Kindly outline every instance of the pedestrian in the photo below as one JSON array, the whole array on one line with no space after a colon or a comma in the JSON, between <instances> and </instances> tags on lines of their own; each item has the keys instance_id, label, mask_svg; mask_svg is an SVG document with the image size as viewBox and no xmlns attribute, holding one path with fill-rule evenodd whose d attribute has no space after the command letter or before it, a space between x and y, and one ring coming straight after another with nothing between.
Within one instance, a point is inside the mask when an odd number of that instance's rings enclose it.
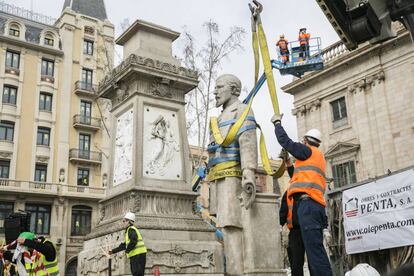
<instances>
[{"instance_id":1,"label":"pedestrian","mask_svg":"<svg viewBox=\"0 0 414 276\"><path fill-rule=\"evenodd\" d=\"M271 119L275 127L275 133L279 144L293 156L296 160L294 167L294 172L289 185L287 192L288 213L287 222L289 229L293 229L293 210L294 202L297 202L297 210L298 220L311 274L319 276L333 276L332 271L326 251L323 244L323 229L327 227L327 218L325 210L326 204L324 197L326 186L326 162L323 154L318 148L322 141L322 135L318 129L310 129L305 135L302 143L294 142L290 139L282 126L281 121L283 114L279 115L275 114Z\"/></svg>"},{"instance_id":2,"label":"pedestrian","mask_svg":"<svg viewBox=\"0 0 414 276\"><path fill-rule=\"evenodd\" d=\"M5 251L3 254L3 266L2 268L3 274L1 275L6 276L13 276L17 275L16 269L16 265L12 262L12 258L13 254L12 255L11 251Z\"/></svg>"},{"instance_id":3,"label":"pedestrian","mask_svg":"<svg viewBox=\"0 0 414 276\"><path fill-rule=\"evenodd\" d=\"M277 43L276 44L277 47L279 47L280 56L281 56L282 63L286 65L289 60L289 55L288 42L285 38L284 34L281 34Z\"/></svg>"},{"instance_id":4,"label":"pedestrian","mask_svg":"<svg viewBox=\"0 0 414 276\"><path fill-rule=\"evenodd\" d=\"M288 240L288 246L287 250L291 271L291 276L304 276L303 268L305 260L305 249L302 238L301 231L297 216L297 206L296 202L294 202L292 214L292 227L289 231ZM279 212L279 217L281 228L287 223L288 210L287 197L287 190L283 195L281 201L281 206ZM289 176L292 178L294 171L292 160L286 150L282 149L280 156L285 162Z\"/></svg>"},{"instance_id":5,"label":"pedestrian","mask_svg":"<svg viewBox=\"0 0 414 276\"><path fill-rule=\"evenodd\" d=\"M144 276L145 271L146 257L147 248L145 247L144 242L138 228L134 226L135 220L135 213L127 212L122 220L123 228L125 228L125 241L115 248L109 251L109 255L125 250L127 256L130 260L130 264L131 272L133 276Z\"/></svg>"},{"instance_id":6,"label":"pedestrian","mask_svg":"<svg viewBox=\"0 0 414 276\"><path fill-rule=\"evenodd\" d=\"M56 247L55 247L54 243L42 236L36 237L32 232L21 232L17 240L1 249L2 251L15 248L13 258L17 263L17 270L19 275L35 276L59 276L59 272Z\"/></svg>"},{"instance_id":7,"label":"pedestrian","mask_svg":"<svg viewBox=\"0 0 414 276\"><path fill-rule=\"evenodd\" d=\"M310 34L306 32L306 28L301 28L299 31L299 36L298 38L301 50L300 58L301 57L305 59L310 57L309 42L310 38Z\"/></svg>"}]
</instances>

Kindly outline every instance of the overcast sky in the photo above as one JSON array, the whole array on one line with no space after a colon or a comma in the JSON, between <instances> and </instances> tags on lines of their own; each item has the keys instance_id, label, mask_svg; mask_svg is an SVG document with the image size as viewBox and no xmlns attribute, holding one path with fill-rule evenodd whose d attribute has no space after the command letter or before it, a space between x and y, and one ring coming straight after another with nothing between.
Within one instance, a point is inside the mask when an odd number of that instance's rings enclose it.
<instances>
[{"instance_id":1,"label":"overcast sky","mask_svg":"<svg viewBox=\"0 0 414 276\"><path fill-rule=\"evenodd\" d=\"M221 32L225 35L231 26L241 26L248 32L244 42L244 51L235 53L222 65L222 73L232 73L239 77L244 85L249 91L253 86L253 75L254 71L251 44L250 19L250 12L247 5L250 1L246 0L152 0L145 1L139 0L105 0L108 18L115 26L116 37L120 35L122 22L128 17L130 24L136 19L143 19L172 29L181 32L184 27L193 34L198 43L203 43L204 39L202 27L203 23L211 19L219 24ZM264 7L262 19L272 57L276 55L274 43L277 41L279 34L284 33L287 39L292 41L297 39L298 29L306 26L311 35L322 37L323 48L339 40L335 32L321 11L315 0L260 0ZM277 157L280 148L273 133L273 127L269 121L273 113L267 89L264 85L252 106L257 120L264 130L270 157ZM283 92L280 88L292 80L291 76L282 76L274 71L280 107L284 114L283 125L292 139L297 139L296 118L290 114L293 107L293 97ZM62 9L64 0L6 0L7 3L26 8L47 15L58 18ZM174 46L174 55L181 56L180 41L177 41ZM216 110L217 115L220 110Z\"/></svg>"}]
</instances>

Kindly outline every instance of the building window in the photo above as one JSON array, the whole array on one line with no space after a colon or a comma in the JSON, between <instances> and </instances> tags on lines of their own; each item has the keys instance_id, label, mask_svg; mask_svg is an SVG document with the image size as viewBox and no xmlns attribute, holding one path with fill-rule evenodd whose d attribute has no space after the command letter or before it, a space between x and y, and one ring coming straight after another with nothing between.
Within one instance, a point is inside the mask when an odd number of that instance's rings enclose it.
<instances>
[{"instance_id":1,"label":"building window","mask_svg":"<svg viewBox=\"0 0 414 276\"><path fill-rule=\"evenodd\" d=\"M89 185L89 169L82 168L78 168L78 172L77 181L78 185L87 186Z\"/></svg>"},{"instance_id":2,"label":"building window","mask_svg":"<svg viewBox=\"0 0 414 276\"><path fill-rule=\"evenodd\" d=\"M93 49L94 43L93 41L85 40L84 41L83 53L89 55L93 55Z\"/></svg>"},{"instance_id":3,"label":"building window","mask_svg":"<svg viewBox=\"0 0 414 276\"><path fill-rule=\"evenodd\" d=\"M16 24L11 24L9 30L9 35L17 37L20 37L20 29L18 25Z\"/></svg>"},{"instance_id":4,"label":"building window","mask_svg":"<svg viewBox=\"0 0 414 276\"><path fill-rule=\"evenodd\" d=\"M40 127L38 127L37 138L37 145L40 145L49 146L50 140L50 128Z\"/></svg>"},{"instance_id":5,"label":"building window","mask_svg":"<svg viewBox=\"0 0 414 276\"><path fill-rule=\"evenodd\" d=\"M4 234L4 220L12 213L14 209L14 205L13 203L5 202L1 202L0 205L0 234Z\"/></svg>"},{"instance_id":6,"label":"building window","mask_svg":"<svg viewBox=\"0 0 414 276\"><path fill-rule=\"evenodd\" d=\"M92 103L87 101L83 101L82 99L80 106L80 121L81 123L90 125L91 123Z\"/></svg>"},{"instance_id":7,"label":"building window","mask_svg":"<svg viewBox=\"0 0 414 276\"><path fill-rule=\"evenodd\" d=\"M92 70L83 68L82 71L82 82L87 85L85 86L88 88L92 86L92 82L93 72Z\"/></svg>"},{"instance_id":8,"label":"building window","mask_svg":"<svg viewBox=\"0 0 414 276\"><path fill-rule=\"evenodd\" d=\"M48 46L53 46L54 44L54 39L52 35L48 34L47 34L44 39L44 44Z\"/></svg>"},{"instance_id":9,"label":"building window","mask_svg":"<svg viewBox=\"0 0 414 276\"><path fill-rule=\"evenodd\" d=\"M13 122L5 121L0 121L0 140L4 140L12 142L13 141L14 131L14 124Z\"/></svg>"},{"instance_id":10,"label":"building window","mask_svg":"<svg viewBox=\"0 0 414 276\"><path fill-rule=\"evenodd\" d=\"M0 178L4 178L7 179L9 178L10 162L11 161L5 160L0 160Z\"/></svg>"},{"instance_id":11,"label":"building window","mask_svg":"<svg viewBox=\"0 0 414 276\"><path fill-rule=\"evenodd\" d=\"M41 164L36 164L35 169L35 176L34 181L41 182L46 182L47 178L47 165Z\"/></svg>"},{"instance_id":12,"label":"building window","mask_svg":"<svg viewBox=\"0 0 414 276\"><path fill-rule=\"evenodd\" d=\"M332 111L333 117L333 128L337 128L345 125L348 123L346 106L345 97L343 97L331 102Z\"/></svg>"},{"instance_id":13,"label":"building window","mask_svg":"<svg viewBox=\"0 0 414 276\"><path fill-rule=\"evenodd\" d=\"M16 87L8 86L4 86L3 90L2 101L4 103L15 105L16 105L17 92L17 88Z\"/></svg>"},{"instance_id":14,"label":"building window","mask_svg":"<svg viewBox=\"0 0 414 276\"><path fill-rule=\"evenodd\" d=\"M54 72L54 61L49 60L45 59L42 59L41 75L46 76L52 76L53 78Z\"/></svg>"},{"instance_id":15,"label":"building window","mask_svg":"<svg viewBox=\"0 0 414 276\"><path fill-rule=\"evenodd\" d=\"M73 236L84 236L90 233L91 229L91 222L92 208L91 208L87 206L73 206L72 213L71 234Z\"/></svg>"},{"instance_id":16,"label":"building window","mask_svg":"<svg viewBox=\"0 0 414 276\"><path fill-rule=\"evenodd\" d=\"M19 67L20 57L20 53L8 50L6 52L6 68L13 68L18 69Z\"/></svg>"},{"instance_id":17,"label":"building window","mask_svg":"<svg viewBox=\"0 0 414 276\"><path fill-rule=\"evenodd\" d=\"M334 184L335 188L341 187L349 184L356 183L356 177L355 166L354 161L349 161L344 163L333 165L332 168L333 176L334 180Z\"/></svg>"},{"instance_id":18,"label":"building window","mask_svg":"<svg viewBox=\"0 0 414 276\"><path fill-rule=\"evenodd\" d=\"M38 235L48 235L50 231L50 223L51 211L51 207L47 205L27 204L26 205L25 211L29 213L30 213L30 231Z\"/></svg>"},{"instance_id":19,"label":"building window","mask_svg":"<svg viewBox=\"0 0 414 276\"><path fill-rule=\"evenodd\" d=\"M44 111L52 111L52 95L48 93L41 92L40 94L39 101L39 110Z\"/></svg>"},{"instance_id":20,"label":"building window","mask_svg":"<svg viewBox=\"0 0 414 276\"><path fill-rule=\"evenodd\" d=\"M85 159L89 159L90 157L90 142L91 138L89 134L79 134L79 157Z\"/></svg>"}]
</instances>

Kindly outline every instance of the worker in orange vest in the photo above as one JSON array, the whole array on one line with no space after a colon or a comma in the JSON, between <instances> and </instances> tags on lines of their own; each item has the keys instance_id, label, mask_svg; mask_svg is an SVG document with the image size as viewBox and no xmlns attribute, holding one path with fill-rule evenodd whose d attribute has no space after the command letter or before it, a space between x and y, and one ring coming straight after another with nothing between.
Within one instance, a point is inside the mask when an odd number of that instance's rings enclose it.
<instances>
[{"instance_id":1,"label":"worker in orange vest","mask_svg":"<svg viewBox=\"0 0 414 276\"><path fill-rule=\"evenodd\" d=\"M287 222L289 229L293 228L293 212L294 201L297 205L297 215L303 241L308 260L309 267L311 275L326 276L333 276L332 271L326 251L323 244L323 229L327 227L327 218L325 210L326 204L324 197L326 186L326 162L323 154L318 148L322 141L322 135L320 131L316 129L312 129L307 132L303 139L303 143L293 142L289 137L282 126L281 121L283 114L280 115L274 114L271 120L275 127L275 133L279 144L293 156L296 158L293 175L290 182L287 192L287 199L288 209Z\"/></svg>"},{"instance_id":2,"label":"worker in orange vest","mask_svg":"<svg viewBox=\"0 0 414 276\"><path fill-rule=\"evenodd\" d=\"M287 64L288 61L289 63L289 55L288 42L285 38L284 34L281 34L277 43L276 44L277 47L279 47L280 54L282 62L285 64Z\"/></svg>"},{"instance_id":3,"label":"worker in orange vest","mask_svg":"<svg viewBox=\"0 0 414 276\"><path fill-rule=\"evenodd\" d=\"M291 276L303 276L304 274L303 268L305 261L305 249L302 238L300 226L298 221L297 210L297 204L294 204L292 211L292 225L293 227L289 229L288 242L287 252L288 254L288 258L291 270ZM287 190L283 195L281 200L281 204L279 212L279 221L282 228L287 222L288 211L287 196ZM294 168L292 160L287 152L283 148L279 157L285 161L287 172L288 170L289 177L293 177L294 172Z\"/></svg>"},{"instance_id":4,"label":"worker in orange vest","mask_svg":"<svg viewBox=\"0 0 414 276\"><path fill-rule=\"evenodd\" d=\"M306 28L301 28L299 31L299 36L298 38L301 49L302 53L301 51L300 57L307 58L310 56L309 45L310 34L306 32Z\"/></svg>"}]
</instances>

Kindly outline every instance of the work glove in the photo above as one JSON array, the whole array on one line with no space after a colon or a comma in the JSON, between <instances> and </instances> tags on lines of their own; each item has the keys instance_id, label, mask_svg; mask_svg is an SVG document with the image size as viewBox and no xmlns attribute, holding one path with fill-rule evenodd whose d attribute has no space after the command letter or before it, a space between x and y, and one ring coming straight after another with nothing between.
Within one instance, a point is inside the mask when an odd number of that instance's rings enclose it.
<instances>
[{"instance_id":1,"label":"work glove","mask_svg":"<svg viewBox=\"0 0 414 276\"><path fill-rule=\"evenodd\" d=\"M283 113L279 115L278 114L274 114L271 119L271 121L273 124L280 123L281 123L282 117L283 117Z\"/></svg>"}]
</instances>

